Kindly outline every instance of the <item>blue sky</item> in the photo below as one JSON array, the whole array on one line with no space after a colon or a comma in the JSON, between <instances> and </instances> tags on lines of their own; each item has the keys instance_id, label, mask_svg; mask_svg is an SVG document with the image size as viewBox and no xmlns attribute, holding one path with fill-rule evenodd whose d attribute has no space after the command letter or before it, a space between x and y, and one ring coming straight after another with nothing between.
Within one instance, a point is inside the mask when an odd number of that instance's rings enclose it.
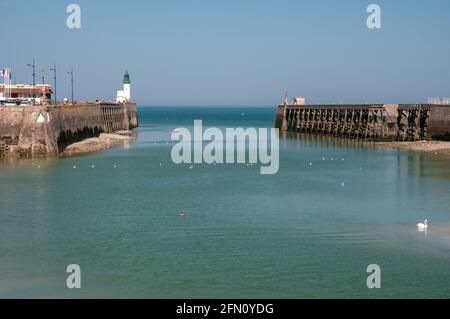
<instances>
[{"instance_id":1,"label":"blue sky","mask_svg":"<svg viewBox=\"0 0 450 319\"><path fill-rule=\"evenodd\" d=\"M275 105L281 101L285 89L292 96L305 96L311 103L342 102L422 102L431 96L450 97L450 0L419 1L393 0L388 1L334 0L296 1L281 0L265 1L226 0L102 1L48 1L0 0L1 21L0 26L2 43L0 51L0 68L10 66L18 83L31 82L30 68L26 66L35 56L38 71L45 67L48 79L52 82L48 68L55 62L58 68L58 96L70 96L69 75L65 73L73 66L75 71L75 98L79 100L112 99L120 88L123 71L128 70L132 80L132 96L140 105ZM366 8L371 3L379 4L382 10L382 28L377 30L368 29ZM68 29L66 8L71 2L81 5L81 29Z\"/></svg>"}]
</instances>

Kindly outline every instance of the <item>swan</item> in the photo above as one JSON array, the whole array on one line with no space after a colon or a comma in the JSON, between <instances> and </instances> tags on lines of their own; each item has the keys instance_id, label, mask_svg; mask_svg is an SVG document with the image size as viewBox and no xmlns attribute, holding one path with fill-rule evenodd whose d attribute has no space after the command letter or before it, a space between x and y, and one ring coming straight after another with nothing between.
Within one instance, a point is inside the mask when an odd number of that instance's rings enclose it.
<instances>
[{"instance_id":1,"label":"swan","mask_svg":"<svg viewBox=\"0 0 450 319\"><path fill-rule=\"evenodd\" d=\"M428 227L427 222L429 220L425 220L424 223L419 223L416 225L419 231L426 231Z\"/></svg>"}]
</instances>

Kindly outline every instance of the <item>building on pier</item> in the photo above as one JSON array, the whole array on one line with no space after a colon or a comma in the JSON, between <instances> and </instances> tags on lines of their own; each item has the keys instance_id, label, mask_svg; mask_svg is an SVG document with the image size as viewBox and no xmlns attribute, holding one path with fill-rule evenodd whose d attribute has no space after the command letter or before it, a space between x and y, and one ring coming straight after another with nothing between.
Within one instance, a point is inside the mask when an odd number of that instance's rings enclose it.
<instances>
[{"instance_id":1,"label":"building on pier","mask_svg":"<svg viewBox=\"0 0 450 319\"><path fill-rule=\"evenodd\" d=\"M51 99L51 94L53 93L51 84L38 84L34 85L24 84L0 84L0 101L3 101L3 103L10 100L18 101L25 100L31 102L35 98L37 105L43 102Z\"/></svg>"}]
</instances>

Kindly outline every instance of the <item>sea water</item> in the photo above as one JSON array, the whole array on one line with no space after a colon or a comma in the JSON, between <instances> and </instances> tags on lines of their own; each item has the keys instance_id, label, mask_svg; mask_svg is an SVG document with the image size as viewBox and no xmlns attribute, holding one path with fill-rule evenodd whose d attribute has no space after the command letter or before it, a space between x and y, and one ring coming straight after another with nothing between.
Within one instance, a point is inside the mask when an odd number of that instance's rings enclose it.
<instances>
[{"instance_id":1,"label":"sea water","mask_svg":"<svg viewBox=\"0 0 450 319\"><path fill-rule=\"evenodd\" d=\"M177 127L192 127L195 119L202 119L204 127L274 127L275 108L241 107L206 108L194 107L139 107L140 124L135 141L127 145L87 156L53 159L0 160L0 297L43 297L76 298L80 297L147 298L386 298L450 297L450 159L436 155L377 148L356 141L295 134L282 134L280 138L280 162L278 174L261 176L258 165L236 164L174 164L171 159L170 133ZM77 263L81 269L81 289L68 289L66 266ZM381 270L381 289L367 289L367 270L369 264L378 264ZM429 228L426 233L417 232L415 224L428 218Z\"/></svg>"}]
</instances>

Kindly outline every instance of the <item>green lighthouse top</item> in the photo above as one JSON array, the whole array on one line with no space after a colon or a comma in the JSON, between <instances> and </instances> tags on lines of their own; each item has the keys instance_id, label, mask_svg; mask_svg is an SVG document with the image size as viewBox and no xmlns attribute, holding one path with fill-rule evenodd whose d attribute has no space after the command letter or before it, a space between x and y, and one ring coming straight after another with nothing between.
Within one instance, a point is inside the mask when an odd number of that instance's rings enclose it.
<instances>
[{"instance_id":1,"label":"green lighthouse top","mask_svg":"<svg viewBox=\"0 0 450 319\"><path fill-rule=\"evenodd\" d=\"M128 72L126 71L124 75L123 82L123 84L130 84L130 78Z\"/></svg>"}]
</instances>

